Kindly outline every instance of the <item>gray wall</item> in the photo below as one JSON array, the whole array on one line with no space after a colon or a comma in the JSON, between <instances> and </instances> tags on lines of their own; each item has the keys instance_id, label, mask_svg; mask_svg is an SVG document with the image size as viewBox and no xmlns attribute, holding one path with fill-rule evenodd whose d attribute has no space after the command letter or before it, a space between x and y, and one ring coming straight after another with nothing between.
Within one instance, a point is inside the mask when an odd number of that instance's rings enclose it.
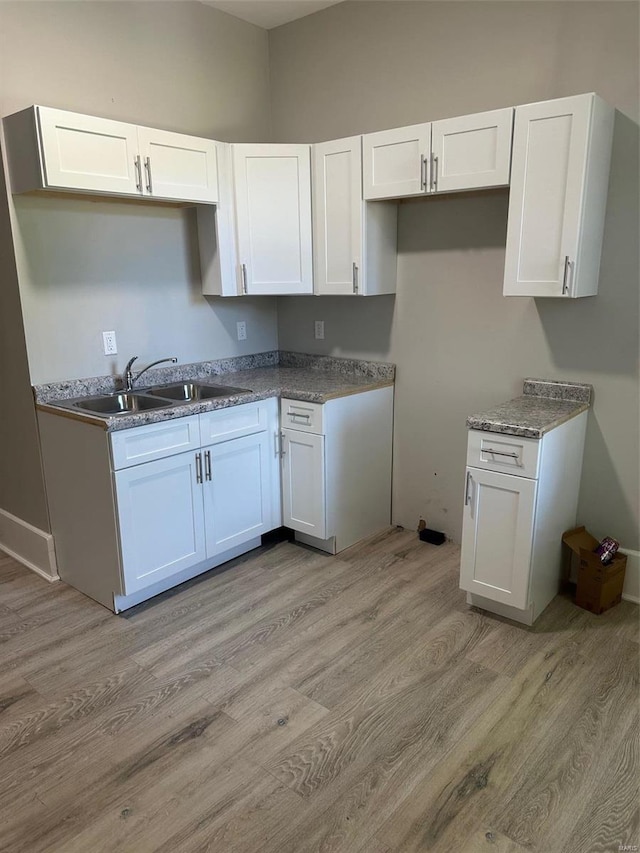
<instances>
[{"instance_id":1,"label":"gray wall","mask_svg":"<svg viewBox=\"0 0 640 853\"><path fill-rule=\"evenodd\" d=\"M616 535L627 548L638 549L638 10L636 3L357 2L341 4L269 32L274 141L314 141L595 90L618 109L599 292L596 298L567 302L501 296L508 192L500 190L402 202L399 213L398 293L396 297L308 299L293 297L279 299L278 315L280 348L393 360L397 365L394 480L394 521L414 528L420 516L459 541L466 441L465 416L519 394L524 376L576 379L594 384L595 401L589 422L578 519L597 536ZM325 341L313 341L313 319L325 319Z\"/></svg>"},{"instance_id":2,"label":"gray wall","mask_svg":"<svg viewBox=\"0 0 640 853\"><path fill-rule=\"evenodd\" d=\"M174 353L183 362L260 351L277 347L276 299L218 301L204 298L199 291L197 240L193 210L39 196L8 199L13 224L20 294L16 290L16 266L11 248L4 197L0 197L0 280L3 341L0 389L20 389L20 406L4 407L1 420L4 440L0 444L0 507L43 529L47 529L44 494L29 383L120 371L129 355L138 354L142 362ZM263 141L270 136L267 32L197 2L123 2L101 3L55 2L0 2L0 116L37 103L224 140ZM101 331L113 329L117 332L119 353L114 359L103 356ZM237 319L247 320L248 340L240 346L234 338ZM20 300L22 304L29 366L25 357Z\"/></svg>"}]
</instances>

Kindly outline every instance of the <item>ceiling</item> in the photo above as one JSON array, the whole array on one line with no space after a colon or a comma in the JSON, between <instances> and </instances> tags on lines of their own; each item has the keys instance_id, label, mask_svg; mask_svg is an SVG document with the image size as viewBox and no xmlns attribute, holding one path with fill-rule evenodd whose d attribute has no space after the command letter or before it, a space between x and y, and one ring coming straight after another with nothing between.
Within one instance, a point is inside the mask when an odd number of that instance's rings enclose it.
<instances>
[{"instance_id":1,"label":"ceiling","mask_svg":"<svg viewBox=\"0 0 640 853\"><path fill-rule=\"evenodd\" d=\"M327 7L344 1L342 0L202 0L205 4L266 29L270 29L311 14Z\"/></svg>"}]
</instances>

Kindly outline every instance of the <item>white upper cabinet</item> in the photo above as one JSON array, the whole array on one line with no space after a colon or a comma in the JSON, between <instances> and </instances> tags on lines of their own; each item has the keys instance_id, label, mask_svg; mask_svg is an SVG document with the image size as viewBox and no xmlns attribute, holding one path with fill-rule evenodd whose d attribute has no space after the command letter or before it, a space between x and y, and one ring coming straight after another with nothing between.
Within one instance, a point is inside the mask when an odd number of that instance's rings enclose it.
<instances>
[{"instance_id":1,"label":"white upper cabinet","mask_svg":"<svg viewBox=\"0 0 640 853\"><path fill-rule=\"evenodd\" d=\"M313 183L314 271L315 293L319 295L373 295L396 292L397 206L389 204L368 204L362 200L362 168L361 137L357 136L313 145Z\"/></svg>"},{"instance_id":2,"label":"white upper cabinet","mask_svg":"<svg viewBox=\"0 0 640 853\"><path fill-rule=\"evenodd\" d=\"M595 295L597 291L611 152L614 110L592 94L516 107L512 169L505 262L504 295L515 296L575 297Z\"/></svg>"},{"instance_id":3,"label":"white upper cabinet","mask_svg":"<svg viewBox=\"0 0 640 853\"><path fill-rule=\"evenodd\" d=\"M513 108L508 108L363 135L363 166L364 198L368 200L405 197L437 192L447 192L509 185Z\"/></svg>"},{"instance_id":4,"label":"white upper cabinet","mask_svg":"<svg viewBox=\"0 0 640 853\"><path fill-rule=\"evenodd\" d=\"M37 190L55 190L212 203L218 200L216 143L212 141L76 113L39 106L34 106L4 119L10 167L12 193L19 193Z\"/></svg>"},{"instance_id":5,"label":"white upper cabinet","mask_svg":"<svg viewBox=\"0 0 640 853\"><path fill-rule=\"evenodd\" d=\"M138 147L136 126L126 123L44 107L36 107L5 119L5 124L13 119L23 118L24 130L31 129L32 133L25 132L22 138L31 150L22 152L25 157L24 167L38 168L41 188L62 189L119 194L138 194L140 181L136 166ZM20 151L19 140L10 136L10 161L13 166ZM38 153L36 134L39 134L40 148ZM14 186L12 181L13 192L22 191Z\"/></svg>"},{"instance_id":6,"label":"white upper cabinet","mask_svg":"<svg viewBox=\"0 0 640 853\"><path fill-rule=\"evenodd\" d=\"M431 123L416 125L366 134L362 137L364 197L366 200L413 196L425 193L430 176L429 171L429 162Z\"/></svg>"},{"instance_id":7,"label":"white upper cabinet","mask_svg":"<svg viewBox=\"0 0 640 853\"><path fill-rule=\"evenodd\" d=\"M215 203L218 198L217 163L216 143L211 140L151 128L139 127L138 132L139 155L142 161L143 173L143 192L152 196L182 200Z\"/></svg>"},{"instance_id":8,"label":"white upper cabinet","mask_svg":"<svg viewBox=\"0 0 640 853\"><path fill-rule=\"evenodd\" d=\"M233 168L235 196L238 254L242 293L259 295L300 294L313 293L310 149L309 145L233 145Z\"/></svg>"},{"instance_id":9,"label":"white upper cabinet","mask_svg":"<svg viewBox=\"0 0 640 853\"><path fill-rule=\"evenodd\" d=\"M429 191L442 192L486 188L496 186L508 185L510 173L513 108L509 108L432 122L430 177Z\"/></svg>"}]
</instances>

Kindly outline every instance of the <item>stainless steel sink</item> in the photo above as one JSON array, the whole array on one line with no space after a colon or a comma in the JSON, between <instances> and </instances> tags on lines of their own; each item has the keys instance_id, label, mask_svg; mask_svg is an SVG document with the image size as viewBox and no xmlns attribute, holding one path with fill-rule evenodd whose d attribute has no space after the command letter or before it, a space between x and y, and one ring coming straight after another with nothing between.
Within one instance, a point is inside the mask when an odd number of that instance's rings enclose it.
<instances>
[{"instance_id":1,"label":"stainless steel sink","mask_svg":"<svg viewBox=\"0 0 640 853\"><path fill-rule=\"evenodd\" d=\"M92 413L104 416L123 414L129 414L166 407L172 404L167 401L137 393L118 393L116 394L92 397L73 402L73 407Z\"/></svg>"},{"instance_id":2,"label":"stainless steel sink","mask_svg":"<svg viewBox=\"0 0 640 853\"><path fill-rule=\"evenodd\" d=\"M156 398L163 398L183 402L190 402L209 399L241 393L251 393L246 389L230 386L216 386L197 383L186 382L186 383L175 384L164 386L156 386L145 390L145 393Z\"/></svg>"}]
</instances>

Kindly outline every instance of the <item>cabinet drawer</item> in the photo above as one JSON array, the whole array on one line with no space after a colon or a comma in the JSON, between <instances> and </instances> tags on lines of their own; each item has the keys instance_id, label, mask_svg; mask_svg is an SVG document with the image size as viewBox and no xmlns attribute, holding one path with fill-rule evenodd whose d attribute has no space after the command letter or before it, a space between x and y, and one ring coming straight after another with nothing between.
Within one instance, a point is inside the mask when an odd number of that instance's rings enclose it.
<instances>
[{"instance_id":1,"label":"cabinet drawer","mask_svg":"<svg viewBox=\"0 0 640 853\"><path fill-rule=\"evenodd\" d=\"M499 433L470 430L468 440L467 465L473 467L503 473L509 473L526 478L537 479L538 474L541 440L525 438Z\"/></svg>"},{"instance_id":2,"label":"cabinet drawer","mask_svg":"<svg viewBox=\"0 0 640 853\"><path fill-rule=\"evenodd\" d=\"M268 400L256 403L248 403L212 411L200 414L200 439L202 447L242 436L266 431L268 423Z\"/></svg>"},{"instance_id":3,"label":"cabinet drawer","mask_svg":"<svg viewBox=\"0 0 640 853\"><path fill-rule=\"evenodd\" d=\"M317 434L324 434L323 415L323 404L318 404L292 400L283 398L281 401L281 426L284 428L289 428Z\"/></svg>"},{"instance_id":4,"label":"cabinet drawer","mask_svg":"<svg viewBox=\"0 0 640 853\"><path fill-rule=\"evenodd\" d=\"M194 415L116 432L111 434L111 448L113 469L117 470L195 449L200 446L200 438L198 422L198 416Z\"/></svg>"}]
</instances>

